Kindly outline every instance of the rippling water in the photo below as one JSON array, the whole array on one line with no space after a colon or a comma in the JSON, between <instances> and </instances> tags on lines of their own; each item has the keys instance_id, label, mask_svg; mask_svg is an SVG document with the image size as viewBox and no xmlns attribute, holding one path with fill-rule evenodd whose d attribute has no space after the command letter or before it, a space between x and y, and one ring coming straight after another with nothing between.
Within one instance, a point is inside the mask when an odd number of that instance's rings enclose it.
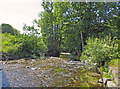
<instances>
[{"instance_id":1,"label":"rippling water","mask_svg":"<svg viewBox=\"0 0 120 89\"><path fill-rule=\"evenodd\" d=\"M100 86L97 83L99 77L93 77L91 76L91 72L86 70L83 63L76 61L72 61L55 57L51 57L45 60L32 60L34 59L28 60L27 59L15 60L9 61L5 63L6 62L3 62L3 66L4 72L7 77L7 78L9 85L7 86L16 87L66 87L64 86L71 87L93 87ZM4 88L4 85L3 86Z\"/></svg>"}]
</instances>

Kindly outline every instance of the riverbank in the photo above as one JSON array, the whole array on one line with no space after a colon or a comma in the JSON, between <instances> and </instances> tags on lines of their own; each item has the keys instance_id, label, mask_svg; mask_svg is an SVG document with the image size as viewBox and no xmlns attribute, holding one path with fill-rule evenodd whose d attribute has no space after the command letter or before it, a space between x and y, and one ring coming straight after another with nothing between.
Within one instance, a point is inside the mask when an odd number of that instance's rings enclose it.
<instances>
[{"instance_id":1,"label":"riverbank","mask_svg":"<svg viewBox=\"0 0 120 89\"><path fill-rule=\"evenodd\" d=\"M120 77L119 70L120 72L119 65L119 59L112 59L114 60L110 60L110 61L105 63L105 65L101 67L101 71L103 74L103 82L106 87L120 87Z\"/></svg>"}]
</instances>

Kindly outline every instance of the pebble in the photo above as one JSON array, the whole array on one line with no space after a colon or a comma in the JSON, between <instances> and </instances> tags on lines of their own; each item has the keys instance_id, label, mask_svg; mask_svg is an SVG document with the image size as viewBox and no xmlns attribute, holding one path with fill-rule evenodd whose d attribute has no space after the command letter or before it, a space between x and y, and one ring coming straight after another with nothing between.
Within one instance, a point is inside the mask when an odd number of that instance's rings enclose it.
<instances>
[{"instance_id":1,"label":"pebble","mask_svg":"<svg viewBox=\"0 0 120 89\"><path fill-rule=\"evenodd\" d=\"M7 62L3 62L3 66L5 64L7 64Z\"/></svg>"},{"instance_id":2,"label":"pebble","mask_svg":"<svg viewBox=\"0 0 120 89\"><path fill-rule=\"evenodd\" d=\"M32 61L35 61L33 58Z\"/></svg>"},{"instance_id":3,"label":"pebble","mask_svg":"<svg viewBox=\"0 0 120 89\"><path fill-rule=\"evenodd\" d=\"M90 74L94 77L100 77L101 75L97 73L92 73Z\"/></svg>"},{"instance_id":4,"label":"pebble","mask_svg":"<svg viewBox=\"0 0 120 89\"><path fill-rule=\"evenodd\" d=\"M80 67L74 67L76 69Z\"/></svg>"},{"instance_id":5,"label":"pebble","mask_svg":"<svg viewBox=\"0 0 120 89\"><path fill-rule=\"evenodd\" d=\"M68 74L64 74L63 77L68 77Z\"/></svg>"},{"instance_id":6,"label":"pebble","mask_svg":"<svg viewBox=\"0 0 120 89\"><path fill-rule=\"evenodd\" d=\"M29 68L29 66L26 66L26 68Z\"/></svg>"},{"instance_id":7,"label":"pebble","mask_svg":"<svg viewBox=\"0 0 120 89\"><path fill-rule=\"evenodd\" d=\"M30 69L35 70L38 68L36 67Z\"/></svg>"}]
</instances>

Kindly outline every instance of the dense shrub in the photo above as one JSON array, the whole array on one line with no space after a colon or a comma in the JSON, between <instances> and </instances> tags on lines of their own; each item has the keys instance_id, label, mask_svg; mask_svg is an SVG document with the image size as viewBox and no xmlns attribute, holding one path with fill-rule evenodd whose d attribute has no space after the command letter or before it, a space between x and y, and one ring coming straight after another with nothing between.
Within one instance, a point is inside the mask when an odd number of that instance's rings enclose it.
<instances>
[{"instance_id":1,"label":"dense shrub","mask_svg":"<svg viewBox=\"0 0 120 89\"><path fill-rule=\"evenodd\" d=\"M9 33L0 34L2 35L2 51L6 53L12 52L13 53L14 53L16 49L17 49L19 45L18 40L19 40L17 36L14 36Z\"/></svg>"},{"instance_id":2,"label":"dense shrub","mask_svg":"<svg viewBox=\"0 0 120 89\"><path fill-rule=\"evenodd\" d=\"M119 57L118 56L118 52L117 48L118 48L117 39L115 36L114 38L108 37L103 38L105 39L92 38L94 37L90 38L87 40L87 45L85 47L81 57L81 60L89 60L93 63L97 63L98 65L99 66L104 65L105 61L115 58Z\"/></svg>"},{"instance_id":3,"label":"dense shrub","mask_svg":"<svg viewBox=\"0 0 120 89\"><path fill-rule=\"evenodd\" d=\"M35 34L31 35L30 34L28 35L19 34L18 36L14 36L9 33L8 35L8 33L4 33L3 35L2 33L2 51L6 53L10 53L11 56L14 57L12 56L17 56L17 58L32 58L43 57L46 51L46 47L44 43L41 38L34 35Z\"/></svg>"},{"instance_id":4,"label":"dense shrub","mask_svg":"<svg viewBox=\"0 0 120 89\"><path fill-rule=\"evenodd\" d=\"M46 51L46 47L44 43L41 38L33 35L23 35L22 37L22 41L20 45L17 50L16 54L20 57L31 58L36 58L42 56L43 56L43 55Z\"/></svg>"}]
</instances>

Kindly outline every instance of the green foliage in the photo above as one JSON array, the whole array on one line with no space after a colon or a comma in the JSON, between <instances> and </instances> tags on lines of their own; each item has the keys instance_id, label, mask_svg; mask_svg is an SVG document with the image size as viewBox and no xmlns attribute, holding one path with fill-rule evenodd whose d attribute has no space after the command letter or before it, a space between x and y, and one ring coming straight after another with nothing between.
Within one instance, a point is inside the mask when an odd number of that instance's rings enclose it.
<instances>
[{"instance_id":1,"label":"green foliage","mask_svg":"<svg viewBox=\"0 0 120 89\"><path fill-rule=\"evenodd\" d=\"M118 65L119 59L113 59L111 60L110 60L109 64L108 62L109 66L115 67L118 67L119 63Z\"/></svg>"},{"instance_id":2,"label":"green foliage","mask_svg":"<svg viewBox=\"0 0 120 89\"><path fill-rule=\"evenodd\" d=\"M86 72L86 69L82 69L81 72Z\"/></svg>"},{"instance_id":3,"label":"green foliage","mask_svg":"<svg viewBox=\"0 0 120 89\"><path fill-rule=\"evenodd\" d=\"M2 24L1 27L2 31L3 29L3 33L8 32L6 33L11 33L11 35L8 39L8 42L6 36L6 41L3 41L3 46L5 46L3 50L6 52L10 52L16 55L19 55L20 59L22 57L28 57L33 58L40 57L40 55L42 59L44 58L44 54L50 56L59 56L59 53L63 51L72 53L71 59L77 59L81 56L82 61L87 59L90 60L94 63L96 63L96 62L100 65L102 65L102 62L106 61L110 59L113 59L118 57L118 51L117 47L118 47L116 40L117 40L118 32L119 27L117 26L119 21L117 23L117 19L119 19L118 12L117 14L118 8L118 3L114 2L109 3L107 2L100 3L92 2L47 2L43 1L42 5L44 9L44 11L39 14L39 19L37 20L35 19L32 26L28 26L24 25L23 29L31 32L31 34L25 35L20 35L19 32L11 26L8 24ZM36 26L37 26L42 29L41 30L41 37L34 36L37 34L38 35L39 33L37 28L36 30ZM91 36L96 37L94 38L90 38ZM108 36L105 39L104 36ZM14 34L19 34L17 36ZM74 56L78 56L77 58ZM5 48L10 47L7 49ZM111 36L108 35L111 34ZM86 45L85 47L83 46Z\"/></svg>"},{"instance_id":4,"label":"green foliage","mask_svg":"<svg viewBox=\"0 0 120 89\"><path fill-rule=\"evenodd\" d=\"M112 79L112 76L111 75L107 75L109 74L105 72L104 71L103 78L108 78Z\"/></svg>"},{"instance_id":5,"label":"green foliage","mask_svg":"<svg viewBox=\"0 0 120 89\"><path fill-rule=\"evenodd\" d=\"M94 37L90 38L87 40L87 46L86 44L85 49L83 53L82 54L81 60L92 60L90 61L94 63L98 63L98 65L102 66L100 65L104 65L102 63L107 60L114 59L112 58L117 58L118 56L118 50L117 52L118 44L116 42L117 38L115 36L113 39L110 37L105 37L104 39L92 38Z\"/></svg>"},{"instance_id":6,"label":"green foliage","mask_svg":"<svg viewBox=\"0 0 120 89\"><path fill-rule=\"evenodd\" d=\"M75 56L74 55L70 55L69 58L69 59L74 60L75 60Z\"/></svg>"},{"instance_id":7,"label":"green foliage","mask_svg":"<svg viewBox=\"0 0 120 89\"><path fill-rule=\"evenodd\" d=\"M87 55L83 54L82 55L80 59L81 60L88 60L89 58Z\"/></svg>"},{"instance_id":8,"label":"green foliage","mask_svg":"<svg viewBox=\"0 0 120 89\"><path fill-rule=\"evenodd\" d=\"M68 55L60 55L60 58L68 58L70 56Z\"/></svg>"},{"instance_id":9,"label":"green foliage","mask_svg":"<svg viewBox=\"0 0 120 89\"><path fill-rule=\"evenodd\" d=\"M43 55L46 51L46 47L44 43L41 38L38 37L33 35L23 35L22 40L22 42L21 47L20 45L16 53L19 53L17 54L21 57L24 57L27 58L25 57L30 58L36 58L41 56L42 58L43 56Z\"/></svg>"},{"instance_id":10,"label":"green foliage","mask_svg":"<svg viewBox=\"0 0 120 89\"><path fill-rule=\"evenodd\" d=\"M102 35L104 35L109 32L110 33L111 33L112 37L116 35L117 26L116 23L114 25L110 24L115 22L113 14L117 16L117 8L118 4L116 3L107 3L103 2L105 3L88 2L90 3L82 2L47 2L43 1L42 5L44 9L44 12L41 12L39 15L40 19L33 21L39 26L37 27L41 27L41 31L43 40L47 46L48 54L52 55L55 54L60 51L66 51L72 53L73 56L77 55L80 57L83 50L83 48L85 41L89 36L94 35L94 36L102 33ZM82 33L84 35L81 35L81 31ZM107 29L110 28L110 30ZM103 7L105 8L100 8ZM113 8L115 9L110 9ZM107 13L108 12L110 13Z\"/></svg>"},{"instance_id":11,"label":"green foliage","mask_svg":"<svg viewBox=\"0 0 120 89\"><path fill-rule=\"evenodd\" d=\"M46 51L46 47L44 43L41 38L33 35L25 35L21 34L18 36L14 36L9 33L8 35L8 33L4 33L3 35L2 33L2 51L8 53L10 53L12 57L13 56L18 56L20 58L24 58L22 57L29 58L34 58L41 57L43 60L44 55Z\"/></svg>"},{"instance_id":12,"label":"green foliage","mask_svg":"<svg viewBox=\"0 0 120 89\"><path fill-rule=\"evenodd\" d=\"M12 27L10 24L3 24L5 23L1 24L1 27L0 27L2 31L2 33L11 33L11 35L16 35L20 34L20 32Z\"/></svg>"},{"instance_id":13,"label":"green foliage","mask_svg":"<svg viewBox=\"0 0 120 89\"><path fill-rule=\"evenodd\" d=\"M109 73L108 72L109 70L107 66L106 65L101 67L100 66L100 71L103 72Z\"/></svg>"},{"instance_id":14,"label":"green foliage","mask_svg":"<svg viewBox=\"0 0 120 89\"><path fill-rule=\"evenodd\" d=\"M19 45L20 44L16 41L18 41L18 37L16 36L11 35L10 33L8 34L9 33L0 34L2 35L2 51L8 53L12 51L12 50L16 50Z\"/></svg>"},{"instance_id":15,"label":"green foliage","mask_svg":"<svg viewBox=\"0 0 120 89\"><path fill-rule=\"evenodd\" d=\"M45 59L45 53L40 53L40 59L43 60Z\"/></svg>"}]
</instances>

